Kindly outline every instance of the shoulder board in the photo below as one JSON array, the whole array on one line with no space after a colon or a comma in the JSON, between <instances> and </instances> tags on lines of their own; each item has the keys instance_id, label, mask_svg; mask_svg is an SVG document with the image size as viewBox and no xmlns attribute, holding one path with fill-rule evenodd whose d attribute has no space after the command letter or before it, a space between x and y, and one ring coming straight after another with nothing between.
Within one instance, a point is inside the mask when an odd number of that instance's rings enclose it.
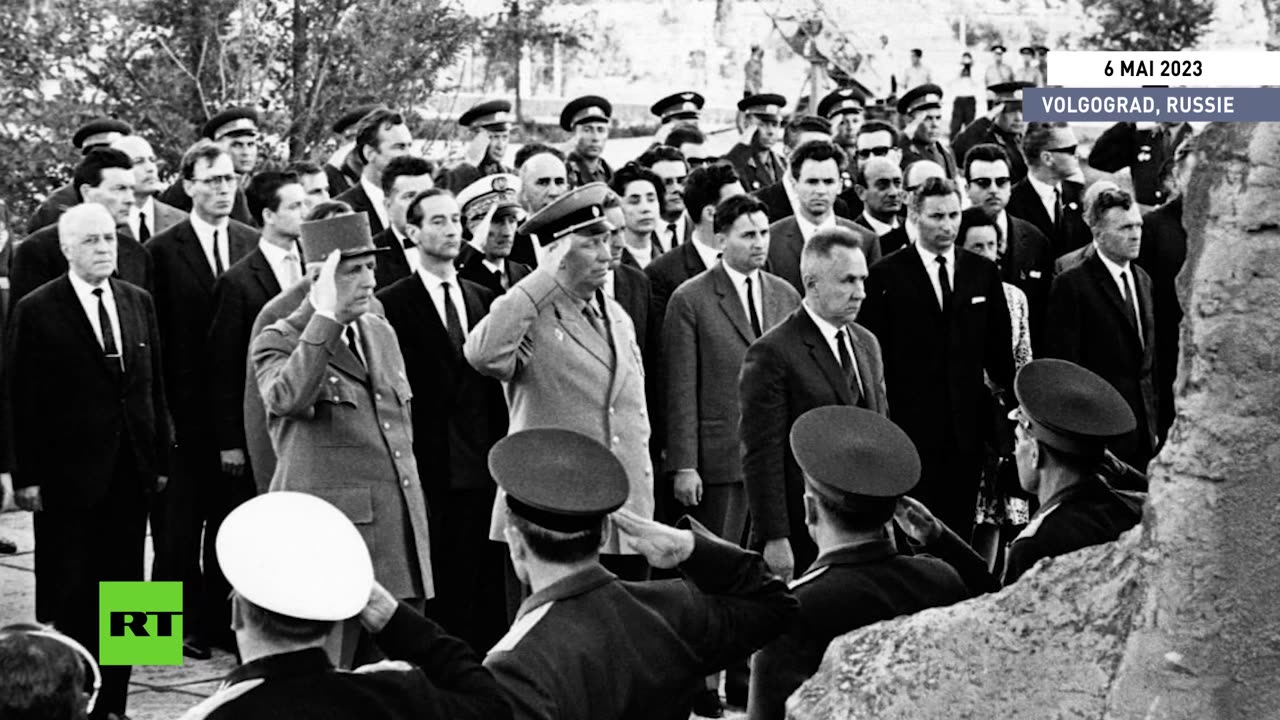
<instances>
[{"instance_id":1,"label":"shoulder board","mask_svg":"<svg viewBox=\"0 0 1280 720\"><path fill-rule=\"evenodd\" d=\"M793 590L813 581L821 576L830 569L830 565L824 565L805 574L789 583L789 588Z\"/></svg>"},{"instance_id":2,"label":"shoulder board","mask_svg":"<svg viewBox=\"0 0 1280 720\"><path fill-rule=\"evenodd\" d=\"M368 674L388 671L401 672L410 672L415 671L415 667L407 662L399 660L384 660L377 662L363 665L352 670L350 672L356 674Z\"/></svg>"},{"instance_id":3,"label":"shoulder board","mask_svg":"<svg viewBox=\"0 0 1280 720\"><path fill-rule=\"evenodd\" d=\"M510 651L524 638L549 611L555 603L554 601L540 606L517 620L502 639L490 649L486 657L490 657L498 653Z\"/></svg>"},{"instance_id":4,"label":"shoulder board","mask_svg":"<svg viewBox=\"0 0 1280 720\"><path fill-rule=\"evenodd\" d=\"M1018 535L1014 540L1015 541L1033 537L1040 527L1045 518L1061 505L1053 505L1038 513Z\"/></svg>"},{"instance_id":5,"label":"shoulder board","mask_svg":"<svg viewBox=\"0 0 1280 720\"><path fill-rule=\"evenodd\" d=\"M202 720L212 714L224 705L238 698L263 683L264 678L256 678L228 686L223 684L212 696L205 699L181 716L181 720Z\"/></svg>"}]
</instances>

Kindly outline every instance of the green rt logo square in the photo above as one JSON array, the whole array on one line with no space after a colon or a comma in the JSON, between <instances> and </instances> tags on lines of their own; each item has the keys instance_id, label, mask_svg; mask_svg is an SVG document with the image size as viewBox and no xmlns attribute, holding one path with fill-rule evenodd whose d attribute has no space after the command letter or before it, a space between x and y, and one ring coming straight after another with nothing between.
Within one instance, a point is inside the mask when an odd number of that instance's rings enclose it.
<instances>
[{"instance_id":1,"label":"green rt logo square","mask_svg":"<svg viewBox=\"0 0 1280 720\"><path fill-rule=\"evenodd\" d=\"M99 660L101 665L181 665L183 661L182 582L99 582L100 604L99 609L100 645Z\"/></svg>"}]
</instances>

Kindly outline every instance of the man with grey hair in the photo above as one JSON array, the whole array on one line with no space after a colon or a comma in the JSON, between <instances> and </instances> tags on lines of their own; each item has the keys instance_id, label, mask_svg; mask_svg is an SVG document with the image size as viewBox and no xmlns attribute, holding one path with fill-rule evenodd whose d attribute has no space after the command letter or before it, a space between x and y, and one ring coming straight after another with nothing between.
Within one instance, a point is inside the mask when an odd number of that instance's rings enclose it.
<instances>
[{"instance_id":1,"label":"man with grey hair","mask_svg":"<svg viewBox=\"0 0 1280 720\"><path fill-rule=\"evenodd\" d=\"M1073 179L1080 171L1077 138L1067 122L1031 122L1026 125L1022 148L1028 167L1028 176L1013 186L1006 209L1012 215L1032 223L1050 240L1056 258L1091 242L1091 235L1082 213L1083 184Z\"/></svg>"},{"instance_id":2,"label":"man with grey hair","mask_svg":"<svg viewBox=\"0 0 1280 720\"><path fill-rule=\"evenodd\" d=\"M1137 420L1137 428L1111 444L1111 449L1122 460L1143 472L1157 447L1158 398L1157 393L1156 333L1150 276L1135 263L1141 246L1142 218L1138 207L1130 193L1111 184L1098 183L1090 189L1087 218L1093 231L1095 253L1053 280L1047 313L1046 356L1070 360L1098 374L1121 393Z\"/></svg>"},{"instance_id":3,"label":"man with grey hair","mask_svg":"<svg viewBox=\"0 0 1280 720\"><path fill-rule=\"evenodd\" d=\"M1096 244L1091 242L1059 257L1054 262L1054 277L1058 276L1096 254ZM1091 210L1100 194L1105 190L1115 190L1120 189L1116 183L1110 180L1098 180L1086 190L1082 199L1083 216L1087 225L1091 227L1095 219Z\"/></svg>"}]
</instances>

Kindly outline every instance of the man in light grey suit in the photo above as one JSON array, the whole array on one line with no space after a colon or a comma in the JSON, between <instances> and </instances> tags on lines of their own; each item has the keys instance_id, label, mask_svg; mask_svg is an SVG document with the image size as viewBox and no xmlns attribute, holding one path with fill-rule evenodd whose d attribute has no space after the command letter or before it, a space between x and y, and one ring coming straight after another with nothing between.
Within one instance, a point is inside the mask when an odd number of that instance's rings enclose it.
<instances>
[{"instance_id":1,"label":"man in light grey suit","mask_svg":"<svg viewBox=\"0 0 1280 720\"><path fill-rule=\"evenodd\" d=\"M835 202L842 188L841 168L845 163L844 153L833 142L816 140L800 145L790 156L790 171L794 181L794 205L796 214L778 221L770 226L770 243L767 270L787 281L800 293L805 292L800 269L802 251L806 242L820 230L838 227L848 229L858 240L869 267L882 257L879 239L874 232L835 214Z\"/></svg>"},{"instance_id":2,"label":"man in light grey suit","mask_svg":"<svg viewBox=\"0 0 1280 720\"><path fill-rule=\"evenodd\" d=\"M653 471L649 453L650 428L645 393L643 362L632 320L618 302L601 292L610 268L609 224L603 207L610 190L602 183L590 183L565 194L529 218L517 232L531 237L542 254L536 269L495 300L488 315L472 328L464 346L464 355L477 372L503 381L510 416L509 431L514 433L531 428L562 428L585 434L608 446L626 468L630 485L626 508L646 518L653 518ZM643 579L648 573L647 561L611 521L606 529L600 557L604 566L626 579ZM506 498L499 493L489 539L505 541Z\"/></svg>"},{"instance_id":3,"label":"man in light grey suit","mask_svg":"<svg viewBox=\"0 0 1280 720\"><path fill-rule=\"evenodd\" d=\"M786 281L762 270L767 257L769 230L766 205L751 196L737 195L720 202L715 210L714 230L723 254L720 262L676 289L668 306L664 324L664 361L666 382L667 469L673 472L675 499L708 528L730 542L744 545L747 514L737 430L741 414L737 393L737 377L748 346L798 307L801 297Z\"/></svg>"}]
</instances>

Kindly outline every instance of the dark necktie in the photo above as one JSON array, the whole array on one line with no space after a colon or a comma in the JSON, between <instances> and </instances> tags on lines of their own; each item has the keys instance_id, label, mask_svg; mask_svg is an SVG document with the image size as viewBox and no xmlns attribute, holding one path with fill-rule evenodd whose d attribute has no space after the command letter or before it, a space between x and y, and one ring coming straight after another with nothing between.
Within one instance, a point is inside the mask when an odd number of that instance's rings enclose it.
<instances>
[{"instance_id":1,"label":"dark necktie","mask_svg":"<svg viewBox=\"0 0 1280 720\"><path fill-rule=\"evenodd\" d=\"M942 309L944 313L949 311L951 305L952 295L952 289L950 280L947 271L947 261L946 257L942 255L936 256L938 264L938 276L941 293Z\"/></svg>"},{"instance_id":2,"label":"dark necktie","mask_svg":"<svg viewBox=\"0 0 1280 720\"><path fill-rule=\"evenodd\" d=\"M668 223L667 227L670 239L668 246L668 250L674 248L679 244L679 239L677 235L677 223Z\"/></svg>"},{"instance_id":3,"label":"dark necktie","mask_svg":"<svg viewBox=\"0 0 1280 720\"><path fill-rule=\"evenodd\" d=\"M407 251L413 250L417 245L411 240L406 238L402 240L402 244L403 248Z\"/></svg>"},{"instance_id":4,"label":"dark necktie","mask_svg":"<svg viewBox=\"0 0 1280 720\"><path fill-rule=\"evenodd\" d=\"M98 305L97 310L104 354L112 365L117 368L122 369L122 358L115 341L113 324L105 306L103 288L96 288L91 292L98 298Z\"/></svg>"},{"instance_id":5,"label":"dark necktie","mask_svg":"<svg viewBox=\"0 0 1280 720\"><path fill-rule=\"evenodd\" d=\"M745 280L746 288L746 299L749 317L752 329L756 338L762 336L762 329L759 316L757 312L754 297L751 278L747 277Z\"/></svg>"},{"instance_id":6,"label":"dark necktie","mask_svg":"<svg viewBox=\"0 0 1280 720\"><path fill-rule=\"evenodd\" d=\"M354 326L348 325L345 332L348 347L357 360L364 366L364 361L360 350L359 343Z\"/></svg>"},{"instance_id":7,"label":"dark necktie","mask_svg":"<svg viewBox=\"0 0 1280 720\"><path fill-rule=\"evenodd\" d=\"M455 349L460 351L465 341L465 336L457 309L452 297L450 283L445 282L441 285L443 292L444 300L443 304L446 322L446 330Z\"/></svg>"},{"instance_id":8,"label":"dark necktie","mask_svg":"<svg viewBox=\"0 0 1280 720\"><path fill-rule=\"evenodd\" d=\"M848 349L849 343L846 328L841 328L837 334L838 357L853 398L853 405L862 407L862 395L855 363Z\"/></svg>"},{"instance_id":9,"label":"dark necktie","mask_svg":"<svg viewBox=\"0 0 1280 720\"><path fill-rule=\"evenodd\" d=\"M1123 286L1124 292L1124 297L1125 313L1129 323L1138 337L1140 344L1145 350L1145 345L1139 325L1137 316L1133 300L1133 294L1131 288L1130 280L1127 272L1122 271L1119 276Z\"/></svg>"},{"instance_id":10,"label":"dark necktie","mask_svg":"<svg viewBox=\"0 0 1280 720\"><path fill-rule=\"evenodd\" d=\"M508 286L506 276L501 270L494 270L493 275L498 285L504 290L508 289Z\"/></svg>"},{"instance_id":11,"label":"dark necktie","mask_svg":"<svg viewBox=\"0 0 1280 720\"><path fill-rule=\"evenodd\" d=\"M1060 189L1055 187L1054 192L1054 216L1053 220L1054 224L1055 232L1061 233L1062 228L1063 212L1063 208L1061 200L1061 193Z\"/></svg>"},{"instance_id":12,"label":"dark necktie","mask_svg":"<svg viewBox=\"0 0 1280 720\"><path fill-rule=\"evenodd\" d=\"M145 243L152 236L148 225L146 213L139 212L139 226L138 239L139 243Z\"/></svg>"},{"instance_id":13,"label":"dark necktie","mask_svg":"<svg viewBox=\"0 0 1280 720\"><path fill-rule=\"evenodd\" d=\"M220 232L216 229L213 234L213 244L212 248L214 259L214 271L215 277L219 277L224 273L225 269L219 247L219 238Z\"/></svg>"}]
</instances>

